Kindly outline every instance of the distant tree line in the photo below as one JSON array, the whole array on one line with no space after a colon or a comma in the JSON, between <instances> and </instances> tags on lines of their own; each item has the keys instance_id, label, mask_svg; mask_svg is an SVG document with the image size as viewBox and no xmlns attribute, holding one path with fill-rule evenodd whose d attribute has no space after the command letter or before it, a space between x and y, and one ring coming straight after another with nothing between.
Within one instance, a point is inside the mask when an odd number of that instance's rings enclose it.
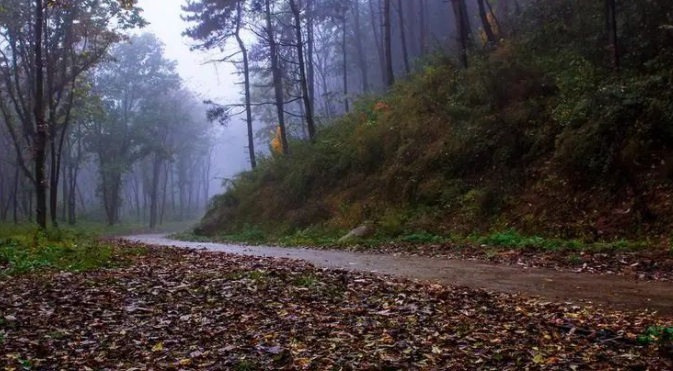
<instances>
[{"instance_id":1,"label":"distant tree line","mask_svg":"<svg viewBox=\"0 0 673 371\"><path fill-rule=\"evenodd\" d=\"M103 0L7 0L0 3L0 221L34 221L43 228L50 222L56 227L62 220L74 225L79 214L98 215L110 224L117 224L123 215L134 216L154 227L169 213L176 218L188 218L204 207L209 196L210 163L213 141L203 105L193 94L183 88L172 63L164 58L162 44L152 35L127 37L128 31L145 23L133 1Z\"/></svg>"}]
</instances>

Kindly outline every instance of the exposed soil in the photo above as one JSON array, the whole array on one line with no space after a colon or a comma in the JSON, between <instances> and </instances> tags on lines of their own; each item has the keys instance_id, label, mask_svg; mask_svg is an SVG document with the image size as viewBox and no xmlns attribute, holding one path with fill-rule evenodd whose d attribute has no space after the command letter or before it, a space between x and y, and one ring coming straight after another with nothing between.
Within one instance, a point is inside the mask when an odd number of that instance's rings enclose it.
<instances>
[{"instance_id":1,"label":"exposed soil","mask_svg":"<svg viewBox=\"0 0 673 371\"><path fill-rule=\"evenodd\" d=\"M144 243L157 246L179 247L231 253L240 255L294 259L306 261L320 267L348 269L354 271L369 272L405 278L426 280L448 285L456 285L508 293L519 293L536 296L554 301L597 304L612 309L641 310L652 310L664 315L673 315L673 284L665 282L643 281L628 277L602 274L587 274L539 268L531 268L490 263L486 262L416 256L405 256L382 254L371 254L341 251L274 247L258 247L227 244L179 241L171 240L162 235L144 235L125 238L130 241Z\"/></svg>"}]
</instances>

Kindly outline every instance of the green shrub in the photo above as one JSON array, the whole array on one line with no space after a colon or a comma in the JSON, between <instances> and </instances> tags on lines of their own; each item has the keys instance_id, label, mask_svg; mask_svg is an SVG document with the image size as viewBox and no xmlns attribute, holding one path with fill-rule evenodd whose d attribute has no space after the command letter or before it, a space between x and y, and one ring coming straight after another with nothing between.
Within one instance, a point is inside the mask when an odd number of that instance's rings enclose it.
<instances>
[{"instance_id":1,"label":"green shrub","mask_svg":"<svg viewBox=\"0 0 673 371\"><path fill-rule=\"evenodd\" d=\"M648 346L652 344L656 344L661 346L668 344L673 344L673 327L650 326L644 333L638 335L637 340L638 344L642 346Z\"/></svg>"}]
</instances>

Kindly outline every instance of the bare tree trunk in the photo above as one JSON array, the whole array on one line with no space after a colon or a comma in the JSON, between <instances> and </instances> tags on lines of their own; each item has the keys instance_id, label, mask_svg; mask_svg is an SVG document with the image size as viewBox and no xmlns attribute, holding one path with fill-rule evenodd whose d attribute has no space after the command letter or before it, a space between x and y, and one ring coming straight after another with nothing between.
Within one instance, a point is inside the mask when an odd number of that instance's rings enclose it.
<instances>
[{"instance_id":1,"label":"bare tree trunk","mask_svg":"<svg viewBox=\"0 0 673 371\"><path fill-rule=\"evenodd\" d=\"M426 15L427 7L426 0L420 0L420 40L420 51L421 55L425 55L427 47L427 24Z\"/></svg>"},{"instance_id":2,"label":"bare tree trunk","mask_svg":"<svg viewBox=\"0 0 673 371\"><path fill-rule=\"evenodd\" d=\"M273 29L270 0L265 0L266 29L270 50L271 67L272 69L274 90L280 131L283 154L289 154L289 148L285 122L283 85L282 74L279 64L279 58L277 48L278 47Z\"/></svg>"},{"instance_id":3,"label":"bare tree trunk","mask_svg":"<svg viewBox=\"0 0 673 371\"><path fill-rule=\"evenodd\" d=\"M358 56L358 64L360 71L362 82L362 89L363 93L367 93L369 90L369 80L367 64L366 60L366 56L364 52L363 39L364 36L362 32L360 14L360 4L359 0L355 0L353 3L354 8L353 9L354 15L355 39Z\"/></svg>"},{"instance_id":4,"label":"bare tree trunk","mask_svg":"<svg viewBox=\"0 0 673 371\"><path fill-rule=\"evenodd\" d=\"M417 6L419 2L418 0L416 1L402 1L402 2L406 8L405 13L407 19L405 23L409 25L406 30L408 39L409 53L411 60L412 60L419 55L419 50L418 43L419 39L418 30L418 19Z\"/></svg>"},{"instance_id":5,"label":"bare tree trunk","mask_svg":"<svg viewBox=\"0 0 673 371\"><path fill-rule=\"evenodd\" d=\"M164 166L163 189L162 196L161 209L159 219L159 225L163 225L164 221L165 211L167 198L168 182L168 175L169 165L166 163Z\"/></svg>"},{"instance_id":6,"label":"bare tree trunk","mask_svg":"<svg viewBox=\"0 0 673 371\"><path fill-rule=\"evenodd\" d=\"M374 39L377 51L378 58L380 66L382 80L384 85L387 83L386 78L386 71L385 54L379 33L379 27L377 27L377 22L375 9L374 2L375 0L369 0L370 13L371 17L371 22Z\"/></svg>"},{"instance_id":7,"label":"bare tree trunk","mask_svg":"<svg viewBox=\"0 0 673 371\"><path fill-rule=\"evenodd\" d=\"M252 169L256 168L257 165L256 160L254 138L254 133L251 101L250 74L248 52L244 42L240 35L241 20L242 14L242 2L237 2L237 12L235 36L242 54L243 61L245 96L245 104L248 139L248 148L250 161Z\"/></svg>"},{"instance_id":8,"label":"bare tree trunk","mask_svg":"<svg viewBox=\"0 0 673 371\"><path fill-rule=\"evenodd\" d=\"M45 119L44 104L44 74L43 45L44 8L42 0L35 0L35 19L34 32L35 44L34 48L35 68L35 92L34 113L36 128L34 151L35 183L35 190L37 203L36 208L36 220L40 228L46 229L47 225L47 194L45 165L46 153L46 146L48 138L48 130Z\"/></svg>"},{"instance_id":9,"label":"bare tree trunk","mask_svg":"<svg viewBox=\"0 0 673 371\"><path fill-rule=\"evenodd\" d=\"M158 219L158 206L159 201L158 199L160 176L161 178L161 171L162 161L159 157L159 155L155 155L155 158L153 162L153 169L150 193L150 217L149 226L152 230L156 227Z\"/></svg>"},{"instance_id":10,"label":"bare tree trunk","mask_svg":"<svg viewBox=\"0 0 673 371\"><path fill-rule=\"evenodd\" d=\"M307 74L309 95L311 110L315 116L315 78L314 55L314 0L307 0L307 45Z\"/></svg>"},{"instance_id":11,"label":"bare tree trunk","mask_svg":"<svg viewBox=\"0 0 673 371\"><path fill-rule=\"evenodd\" d=\"M342 71L343 83L344 105L345 113L349 113L350 109L348 96L349 92L348 79L348 70L347 47L347 22L346 11L344 11L342 22L342 52L343 60Z\"/></svg>"},{"instance_id":12,"label":"bare tree trunk","mask_svg":"<svg viewBox=\"0 0 673 371\"><path fill-rule=\"evenodd\" d=\"M459 41L461 50L460 51L460 55L461 63L464 68L468 68L468 57L467 53L468 49L468 31L467 31L464 7L464 0L452 0L452 4L458 36Z\"/></svg>"},{"instance_id":13,"label":"bare tree trunk","mask_svg":"<svg viewBox=\"0 0 673 371\"><path fill-rule=\"evenodd\" d=\"M618 71L620 68L620 61L621 57L620 52L618 37L617 21L616 10L616 0L605 0L606 16L606 22L609 39L609 42L611 47L613 64L614 68Z\"/></svg>"},{"instance_id":14,"label":"bare tree trunk","mask_svg":"<svg viewBox=\"0 0 673 371\"><path fill-rule=\"evenodd\" d=\"M19 220L18 219L18 202L19 180L19 166L17 163L14 176L14 188L12 197L13 201L13 220L15 224L18 224Z\"/></svg>"},{"instance_id":15,"label":"bare tree trunk","mask_svg":"<svg viewBox=\"0 0 673 371\"><path fill-rule=\"evenodd\" d=\"M390 17L391 9L391 0L384 0L384 34L385 32L384 38L386 62L386 85L389 87L394 84L394 71L393 67L392 46L392 42L391 21Z\"/></svg>"},{"instance_id":16,"label":"bare tree trunk","mask_svg":"<svg viewBox=\"0 0 673 371\"><path fill-rule=\"evenodd\" d=\"M309 139L313 142L316 133L315 124L310 99L306 74L306 65L304 57L304 50L300 11L296 4L295 0L290 0L291 11L293 12L295 25L294 24L297 46L297 52L300 74L300 82L302 93L302 98L304 102Z\"/></svg>"},{"instance_id":17,"label":"bare tree trunk","mask_svg":"<svg viewBox=\"0 0 673 371\"><path fill-rule=\"evenodd\" d=\"M406 75L410 74L411 70L410 66L406 35L405 25L404 18L404 12L402 2L402 0L398 0L397 9L398 7L398 14L400 33L404 64Z\"/></svg>"},{"instance_id":18,"label":"bare tree trunk","mask_svg":"<svg viewBox=\"0 0 673 371\"><path fill-rule=\"evenodd\" d=\"M479 9L479 13L482 23L483 28L487 38L488 44L495 45L497 44L497 39L494 32L492 28L487 14L487 10L485 4L485 0L477 0L478 5Z\"/></svg>"}]
</instances>

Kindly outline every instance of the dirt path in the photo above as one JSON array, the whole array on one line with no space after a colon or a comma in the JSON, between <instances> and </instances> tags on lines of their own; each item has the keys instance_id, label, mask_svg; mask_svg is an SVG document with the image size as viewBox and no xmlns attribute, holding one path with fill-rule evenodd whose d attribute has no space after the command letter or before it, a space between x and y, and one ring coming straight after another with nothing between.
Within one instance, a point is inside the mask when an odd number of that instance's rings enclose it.
<instances>
[{"instance_id":1,"label":"dirt path","mask_svg":"<svg viewBox=\"0 0 673 371\"><path fill-rule=\"evenodd\" d=\"M518 267L468 261L415 257L355 253L342 251L331 251L273 247L253 247L225 244L177 241L168 239L163 235L126 236L126 240L160 246L190 248L252 256L298 259L307 261L321 267L345 269L383 274L406 278L434 281L443 284L457 285L511 293L519 293L536 296L557 301L586 301L616 309L639 310L647 309L654 310L666 315L673 315L673 284L669 283L637 281L620 276L606 275L581 274L542 269L525 269Z\"/></svg>"}]
</instances>

